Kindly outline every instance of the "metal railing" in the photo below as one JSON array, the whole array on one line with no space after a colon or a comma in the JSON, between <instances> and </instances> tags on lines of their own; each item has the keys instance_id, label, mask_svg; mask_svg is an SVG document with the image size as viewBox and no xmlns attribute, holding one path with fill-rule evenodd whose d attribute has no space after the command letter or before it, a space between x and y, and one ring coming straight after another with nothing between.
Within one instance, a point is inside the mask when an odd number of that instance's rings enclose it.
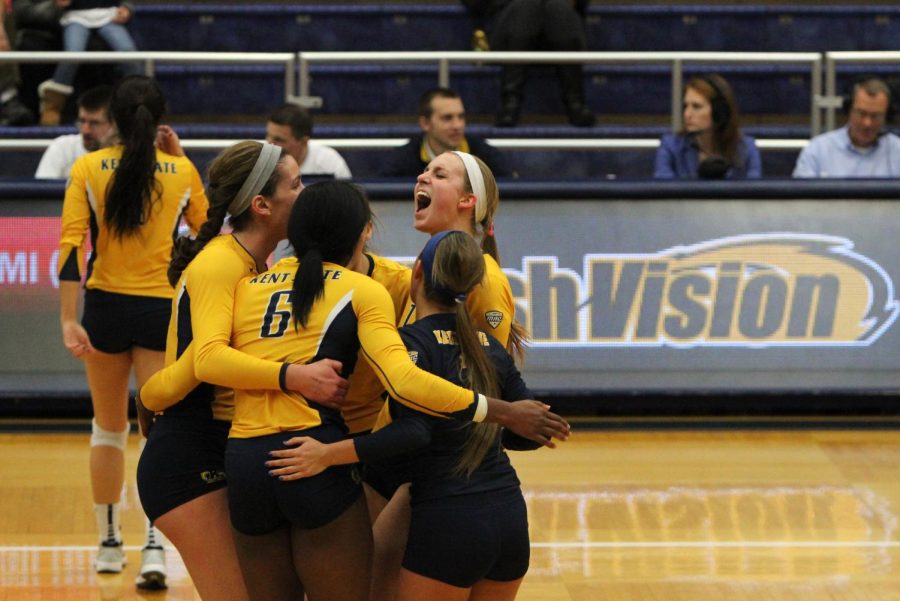
<instances>
[{"instance_id":1,"label":"metal railing","mask_svg":"<svg viewBox=\"0 0 900 601\"><path fill-rule=\"evenodd\" d=\"M691 65L747 64L804 64L809 66L811 95L810 112L810 124L813 135L821 132L821 116L817 102L822 86L822 54L816 53L673 52L471 52L440 51L434 52L298 52L299 82L299 102L308 106L314 105L318 99L310 94L310 65L329 63L438 63L438 86L452 87L450 79L450 63L486 64L497 63L554 64L570 63L630 65L636 64L668 65L671 69L671 123L674 131L681 127L684 66Z\"/></svg>"},{"instance_id":2,"label":"metal railing","mask_svg":"<svg viewBox=\"0 0 900 601\"><path fill-rule=\"evenodd\" d=\"M204 64L283 65L285 100L312 106L321 105L320 100L310 94L311 80L309 69L312 64L345 63L438 63L438 85L451 86L450 65L455 63L480 64L506 63L555 64L569 63L626 65L633 64L669 65L671 71L671 124L673 131L680 128L685 67L692 65L751 64L793 64L808 65L810 70L810 131L814 136L823 130L822 112L825 111L824 127L828 130L835 128L835 115L840 103L836 82L836 71L840 64L869 64L900 63L900 51L834 52L819 53L657 52L455 52L451 51L419 52L302 52L296 53L178 52L152 51L118 52L0 52L0 63L51 63L64 62L99 63L142 62L146 74L153 76L158 63ZM633 138L613 139L548 139L498 138L490 141L498 147L527 149L610 150L650 148L658 145L658 140ZM401 143L401 139L337 139L328 141L333 147L348 149L393 147ZM759 139L756 146L768 150L797 150L806 144L801 140L779 139ZM45 140L0 140L0 150L39 149L47 145ZM220 148L231 141L225 140L184 140L185 149Z\"/></svg>"},{"instance_id":3,"label":"metal railing","mask_svg":"<svg viewBox=\"0 0 900 601\"><path fill-rule=\"evenodd\" d=\"M509 150L539 151L543 150L578 151L656 150L661 141L657 138L490 138L486 142L498 148ZM408 142L408 138L316 138L317 142L343 151L390 149L404 145ZM185 151L206 151L217 152L241 140L235 139L185 139L180 142ZM760 150L793 152L800 150L808 144L808 139L756 139L756 145ZM17 151L31 151L44 150L52 140L43 138L16 139L0 140L0 150Z\"/></svg>"},{"instance_id":4,"label":"metal railing","mask_svg":"<svg viewBox=\"0 0 900 601\"><path fill-rule=\"evenodd\" d=\"M284 66L285 101L293 96L296 85L296 64L297 54L292 52L274 53L208 52L127 51L52 52L46 51L34 51L20 52L0 52L0 63L116 63L139 62L143 63L144 73L149 76L154 76L157 63L232 64L250 65L279 64Z\"/></svg>"}]
</instances>

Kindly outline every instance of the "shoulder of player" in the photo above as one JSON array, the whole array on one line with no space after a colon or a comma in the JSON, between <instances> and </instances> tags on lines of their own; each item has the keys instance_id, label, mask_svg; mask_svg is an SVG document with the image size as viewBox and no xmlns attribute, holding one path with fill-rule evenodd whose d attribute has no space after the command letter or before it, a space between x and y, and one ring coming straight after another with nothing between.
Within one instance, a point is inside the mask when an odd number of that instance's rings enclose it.
<instances>
[{"instance_id":1,"label":"shoulder of player","mask_svg":"<svg viewBox=\"0 0 900 601\"><path fill-rule=\"evenodd\" d=\"M373 260L375 266L371 278L384 284L407 280L411 279L411 270L410 268L390 259L372 254L368 254Z\"/></svg>"},{"instance_id":2,"label":"shoulder of player","mask_svg":"<svg viewBox=\"0 0 900 601\"><path fill-rule=\"evenodd\" d=\"M185 270L189 277L205 277L228 278L236 281L242 277L252 275L254 264L252 257L237 242L231 235L219 235L209 241L205 247L194 257Z\"/></svg>"}]
</instances>

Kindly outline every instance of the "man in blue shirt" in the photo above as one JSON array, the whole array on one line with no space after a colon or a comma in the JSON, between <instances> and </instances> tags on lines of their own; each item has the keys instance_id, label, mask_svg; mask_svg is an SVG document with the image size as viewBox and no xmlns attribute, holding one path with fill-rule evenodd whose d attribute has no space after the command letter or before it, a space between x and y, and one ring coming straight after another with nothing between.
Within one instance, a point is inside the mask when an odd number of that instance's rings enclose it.
<instances>
[{"instance_id":1,"label":"man in blue shirt","mask_svg":"<svg viewBox=\"0 0 900 601\"><path fill-rule=\"evenodd\" d=\"M891 90L884 81L876 78L867 78L853 85L847 108L848 120L844 127L815 137L800 154L793 173L794 177L876 178L900 177L900 137L886 131L885 126L891 106Z\"/></svg>"}]
</instances>

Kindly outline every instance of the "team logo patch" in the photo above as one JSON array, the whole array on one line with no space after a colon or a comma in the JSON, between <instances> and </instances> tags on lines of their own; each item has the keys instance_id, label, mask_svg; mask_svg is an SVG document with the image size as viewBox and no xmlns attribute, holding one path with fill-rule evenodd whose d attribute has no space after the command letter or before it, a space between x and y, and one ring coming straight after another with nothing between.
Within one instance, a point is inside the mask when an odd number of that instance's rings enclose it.
<instances>
[{"instance_id":1,"label":"team logo patch","mask_svg":"<svg viewBox=\"0 0 900 601\"><path fill-rule=\"evenodd\" d=\"M486 311L485 314L485 318L487 322L492 328L496 329L501 323L504 317L502 311Z\"/></svg>"},{"instance_id":2,"label":"team logo patch","mask_svg":"<svg viewBox=\"0 0 900 601\"><path fill-rule=\"evenodd\" d=\"M411 361L415 364L417 363L418 357L418 351L408 351L408 354Z\"/></svg>"},{"instance_id":3,"label":"team logo patch","mask_svg":"<svg viewBox=\"0 0 900 601\"><path fill-rule=\"evenodd\" d=\"M213 484L220 481L224 481L226 478L224 471L218 470L208 470L200 472L200 476L203 481L208 484Z\"/></svg>"}]
</instances>

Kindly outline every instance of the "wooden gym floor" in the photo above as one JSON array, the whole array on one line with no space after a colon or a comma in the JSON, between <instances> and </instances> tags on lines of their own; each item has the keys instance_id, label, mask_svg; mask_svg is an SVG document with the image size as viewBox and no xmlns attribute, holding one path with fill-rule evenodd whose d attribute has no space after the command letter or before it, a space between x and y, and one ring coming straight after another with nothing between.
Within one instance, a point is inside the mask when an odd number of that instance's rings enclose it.
<instances>
[{"instance_id":1,"label":"wooden gym floor","mask_svg":"<svg viewBox=\"0 0 900 601\"><path fill-rule=\"evenodd\" d=\"M900 600L900 440L896 424L873 430L870 424L847 428L782 425L750 429L739 423L710 430L702 425L576 430L571 440L557 449L513 455L528 502L533 550L530 570L518 597L522 601L655 600L663 601L816 600ZM133 481L139 440L133 434L128 451L129 481L123 525L130 564L120 576L96 576L91 567L95 538L87 474L87 433L0 433L0 601L113 600L178 601L198 599L175 551L169 551L169 592L137 594L133 583L142 541L142 518Z\"/></svg>"}]
</instances>

